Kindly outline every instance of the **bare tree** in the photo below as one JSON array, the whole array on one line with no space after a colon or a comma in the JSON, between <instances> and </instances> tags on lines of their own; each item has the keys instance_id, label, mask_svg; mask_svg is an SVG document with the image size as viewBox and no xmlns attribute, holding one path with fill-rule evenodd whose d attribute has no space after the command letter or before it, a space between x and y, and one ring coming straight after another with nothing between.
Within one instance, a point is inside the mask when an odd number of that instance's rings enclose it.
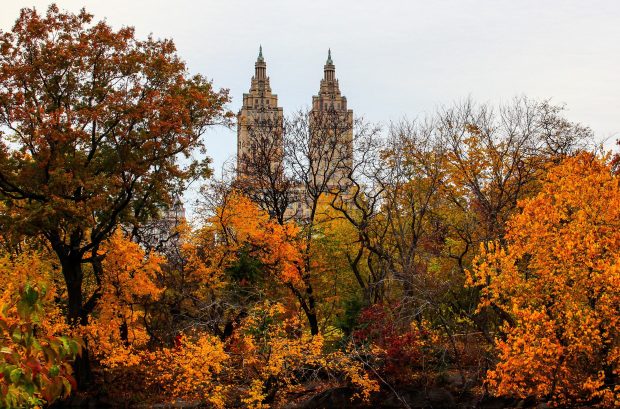
<instances>
[{"instance_id":1,"label":"bare tree","mask_svg":"<svg viewBox=\"0 0 620 409\"><path fill-rule=\"evenodd\" d=\"M451 184L447 185L455 205L465 212L475 217L474 224L479 233L474 235L463 232L463 236L474 236L476 242L502 239L507 220L517 208L517 201L535 192L540 179L549 163L556 163L565 157L589 146L592 141L591 130L580 125L571 123L560 115L563 108L551 105L548 101L538 102L523 97L501 106L496 111L488 104L477 105L470 100L440 111L437 116L441 139L448 149Z\"/></svg>"},{"instance_id":2,"label":"bare tree","mask_svg":"<svg viewBox=\"0 0 620 409\"><path fill-rule=\"evenodd\" d=\"M290 219L292 215L287 211L291 204L293 192L293 184L289 173L285 168L283 135L284 131L282 121L272 116L265 116L255 120L250 124L246 126L249 146L242 154L238 161L239 165L237 170L238 176L233 185L257 203L281 224Z\"/></svg>"},{"instance_id":3,"label":"bare tree","mask_svg":"<svg viewBox=\"0 0 620 409\"><path fill-rule=\"evenodd\" d=\"M475 315L476 291L462 288L466 271L480 243L503 238L507 220L518 208L517 201L535 193L548 165L588 146L591 140L590 130L561 118L561 109L547 103L519 98L494 110L488 105L477 105L469 100L441 110L426 120L418 121L403 120L390 126L386 140L379 138L356 145L356 158L347 169L347 194L333 195L331 204L359 231L359 251L350 258L351 268L365 294L366 302L398 300L399 316L406 320L428 317L445 330L454 356L460 355L458 336L469 337L472 330L458 316L474 320L487 336L491 317ZM432 272L440 263L444 271L440 277Z\"/></svg>"}]
</instances>

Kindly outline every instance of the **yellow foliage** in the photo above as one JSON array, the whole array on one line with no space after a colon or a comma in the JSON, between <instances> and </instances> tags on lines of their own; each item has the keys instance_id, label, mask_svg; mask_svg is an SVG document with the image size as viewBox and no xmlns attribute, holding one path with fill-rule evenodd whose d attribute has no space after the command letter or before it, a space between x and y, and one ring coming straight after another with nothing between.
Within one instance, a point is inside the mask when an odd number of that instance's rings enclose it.
<instances>
[{"instance_id":1,"label":"yellow foliage","mask_svg":"<svg viewBox=\"0 0 620 409\"><path fill-rule=\"evenodd\" d=\"M90 341L90 346L95 354L105 366L112 368L122 365L131 366L140 363L140 358L136 351L145 346L149 338L144 325L144 303L158 300L164 289L157 285L157 277L165 260L162 256L155 253L147 255L139 245L129 240L121 232L117 232L103 245L102 252L105 256L103 263L103 277L101 277L101 299L87 327L80 328Z\"/></svg>"},{"instance_id":2,"label":"yellow foliage","mask_svg":"<svg viewBox=\"0 0 620 409\"><path fill-rule=\"evenodd\" d=\"M155 385L171 398L197 399L209 402L212 408L226 408L226 386L219 380L218 375L224 370L229 358L224 349L224 345L218 338L205 334L198 334L194 337L184 336L179 339L177 345L172 348L163 348L154 352L142 354L143 362L147 369L147 381L151 386Z\"/></svg>"},{"instance_id":3,"label":"yellow foliage","mask_svg":"<svg viewBox=\"0 0 620 409\"><path fill-rule=\"evenodd\" d=\"M283 305L276 303L266 303L253 308L236 333L232 342L234 354L242 360L236 364L242 373L241 377L250 380L242 401L249 407L258 408L270 407L263 402L272 387L281 395L297 390L300 386L299 377L312 375L322 371L343 376L360 390L359 396L367 401L371 393L379 389L377 382L369 377L362 364L341 351L327 352L322 335L312 336L303 327L298 317L287 312Z\"/></svg>"},{"instance_id":4,"label":"yellow foliage","mask_svg":"<svg viewBox=\"0 0 620 409\"><path fill-rule=\"evenodd\" d=\"M620 373L620 195L620 180L603 160L588 154L581 154L550 170L541 192L536 196L521 203L523 212L510 220L506 247L491 243L482 247L469 283L481 287L481 307L492 306L506 312L511 318L502 329L507 338L496 339L499 361L494 370L488 373L487 382L497 394L524 397L532 395L542 398L550 398L557 404L590 403L605 407L614 407L620 403L620 388L616 386Z\"/></svg>"}]
</instances>

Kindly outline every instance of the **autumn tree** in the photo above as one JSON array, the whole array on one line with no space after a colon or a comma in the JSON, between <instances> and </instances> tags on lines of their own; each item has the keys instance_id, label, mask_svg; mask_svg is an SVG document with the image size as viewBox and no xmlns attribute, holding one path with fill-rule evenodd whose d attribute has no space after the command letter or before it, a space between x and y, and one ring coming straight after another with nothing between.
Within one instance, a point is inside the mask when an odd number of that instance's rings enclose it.
<instances>
[{"instance_id":1,"label":"autumn tree","mask_svg":"<svg viewBox=\"0 0 620 409\"><path fill-rule=\"evenodd\" d=\"M229 312L236 309L236 305L229 307L234 304L229 286L230 281L226 275L226 270L220 263L220 252L213 230L207 225L193 231L187 223L177 227L178 243L167 252L166 261L161 264L154 283L163 290L158 298L145 304L145 327L148 331L150 345L169 346L173 344L176 338L191 328L208 328L209 332L223 340L230 336L235 319L230 316Z\"/></svg>"},{"instance_id":2,"label":"autumn tree","mask_svg":"<svg viewBox=\"0 0 620 409\"><path fill-rule=\"evenodd\" d=\"M71 363L82 350L81 340L58 334L44 326L46 307L53 306L53 291L48 292L48 287L44 283L38 284L27 283L17 290L9 285L0 295L0 405L5 408L39 407L39 405L52 403L56 400L68 396L76 386Z\"/></svg>"},{"instance_id":3,"label":"autumn tree","mask_svg":"<svg viewBox=\"0 0 620 409\"><path fill-rule=\"evenodd\" d=\"M513 217L508 223L505 247L495 241L476 258L470 283L481 288L480 309L492 307L502 310L506 318L496 339L498 358L497 366L487 374L487 382L496 394L522 397L533 396L541 400L548 399L558 404L594 404L606 407L616 407L619 401L618 378L620 367L619 325L620 297L618 291L620 280L620 183L605 160L586 153L567 159L550 170L539 194L521 203L521 213Z\"/></svg>"},{"instance_id":4,"label":"autumn tree","mask_svg":"<svg viewBox=\"0 0 620 409\"><path fill-rule=\"evenodd\" d=\"M475 104L471 99L440 111L437 117L442 142L447 148L450 192L456 206L465 207L480 227L477 232L462 232L463 236L473 234L474 243L501 238L506 221L515 210L517 201L536 191L536 184L549 163L555 163L583 148L591 141L591 132L588 128L570 122L561 116L563 108L553 105L546 101L540 102L518 97L513 101L495 108L487 104Z\"/></svg>"},{"instance_id":5,"label":"autumn tree","mask_svg":"<svg viewBox=\"0 0 620 409\"><path fill-rule=\"evenodd\" d=\"M65 397L75 389L75 382L71 365L76 356L82 349L82 341L74 337L56 301L63 294L57 283L58 269L52 255L27 241L22 241L19 254L0 251L0 281L3 285L0 289L0 407L33 407Z\"/></svg>"},{"instance_id":6,"label":"autumn tree","mask_svg":"<svg viewBox=\"0 0 620 409\"><path fill-rule=\"evenodd\" d=\"M102 263L102 274L98 283L103 298L96 304L93 315L88 324L80 328L87 340L92 340L91 350L102 365L109 367L114 367L120 364L129 366L136 363L136 352L145 348L151 339L148 329L148 314L150 305L156 302L161 298L164 288L160 283L161 270L165 260L158 253L152 252L148 254L136 243L131 240L118 229L109 239L102 243L100 251L105 257Z\"/></svg>"},{"instance_id":7,"label":"autumn tree","mask_svg":"<svg viewBox=\"0 0 620 409\"><path fill-rule=\"evenodd\" d=\"M357 157L364 158L348 165L349 199L343 194L333 196L332 205L359 233L359 248L350 255L351 269L366 294L365 306L378 301L396 320L404 335L407 327L428 320L432 328L446 334L445 352L451 356L462 375L466 358L471 353L482 354L482 349L471 348L484 336L492 342L492 333L503 311L490 309L475 313L479 294L476 288L463 288L466 272L482 241L503 240L506 220L517 211L517 201L535 194L548 167L586 146L591 135L589 130L562 117L562 109L547 103L520 98L496 108L486 104L480 105L468 100L440 110L429 117L392 123L379 149L363 149ZM479 356L478 360L483 366L486 359Z\"/></svg>"},{"instance_id":8,"label":"autumn tree","mask_svg":"<svg viewBox=\"0 0 620 409\"><path fill-rule=\"evenodd\" d=\"M11 32L0 33L0 125L2 142L0 150L0 197L3 202L2 225L26 234L44 236L61 263L68 296L67 317L70 322L86 324L89 315L102 293L100 287L88 295L83 292L84 264L91 264L94 275L101 276L100 246L120 224L140 224L171 203L172 194L181 190L185 179L206 173L206 163L193 162L183 167L177 158L203 146L200 137L207 126L226 120L223 107L228 99L226 91L215 91L210 82L200 75L190 77L171 40L135 39L133 28L125 27L115 31L106 22L93 22L93 16L82 10L79 14L64 13L53 4L43 16L33 9L23 9Z\"/></svg>"},{"instance_id":9,"label":"autumn tree","mask_svg":"<svg viewBox=\"0 0 620 409\"><path fill-rule=\"evenodd\" d=\"M244 124L247 130L248 146L238 159L239 165L237 172L238 176L234 182L234 187L242 192L265 210L281 224L292 219L292 214L288 210L294 196L294 184L290 169L285 161L284 142L284 125L281 118L272 118L265 113L263 117L255 118L251 124ZM264 114L260 111L258 115Z\"/></svg>"},{"instance_id":10,"label":"autumn tree","mask_svg":"<svg viewBox=\"0 0 620 409\"><path fill-rule=\"evenodd\" d=\"M349 170L358 158L354 157L356 140L364 141L378 134L379 128L368 123L362 118L352 119L349 114L330 109L322 110L300 111L285 120L285 157L294 181L296 207L292 208L302 227L302 257L303 261L299 267L303 286L297 295L310 324L313 335L319 333L319 324L316 295L314 288L317 279L322 275L331 273L329 264L317 263L317 253L314 245L316 236L320 229L321 213L325 211L331 198L335 195L341 197L350 195L351 184Z\"/></svg>"}]
</instances>

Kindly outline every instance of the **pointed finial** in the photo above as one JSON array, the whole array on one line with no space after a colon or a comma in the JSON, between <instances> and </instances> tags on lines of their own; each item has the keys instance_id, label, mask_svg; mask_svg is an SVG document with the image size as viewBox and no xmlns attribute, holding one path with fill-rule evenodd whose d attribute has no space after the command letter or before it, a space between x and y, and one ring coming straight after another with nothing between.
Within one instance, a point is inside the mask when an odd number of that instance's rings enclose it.
<instances>
[{"instance_id":1,"label":"pointed finial","mask_svg":"<svg viewBox=\"0 0 620 409\"><path fill-rule=\"evenodd\" d=\"M332 58L331 55L331 50L329 47L328 52L328 57L326 62L326 66L328 64L333 64Z\"/></svg>"},{"instance_id":2,"label":"pointed finial","mask_svg":"<svg viewBox=\"0 0 620 409\"><path fill-rule=\"evenodd\" d=\"M264 62L264 60L262 52L262 45L260 45L259 48L259 54L257 60L259 62Z\"/></svg>"}]
</instances>

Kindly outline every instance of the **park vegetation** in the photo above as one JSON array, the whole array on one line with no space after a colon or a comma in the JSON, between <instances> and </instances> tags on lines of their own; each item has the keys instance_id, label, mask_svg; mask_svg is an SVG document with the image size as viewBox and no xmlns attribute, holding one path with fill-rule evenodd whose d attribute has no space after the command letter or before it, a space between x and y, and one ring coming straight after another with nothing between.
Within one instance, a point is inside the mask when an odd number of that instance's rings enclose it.
<instances>
[{"instance_id":1,"label":"park vegetation","mask_svg":"<svg viewBox=\"0 0 620 409\"><path fill-rule=\"evenodd\" d=\"M356 117L352 125L302 110L277 123L263 123L250 130L254 146L246 160L248 174L215 180L204 156L203 133L210 127L232 125L228 94L200 75L190 75L171 40L137 39L129 26L115 30L86 12L66 13L51 5L46 14L24 8L11 31L0 33L0 408L39 407L85 395L123 404L185 401L212 407L275 408L335 389L348 391L350 406L376 406L377 396L393 396L401 407L411 407L402 390L442 388L460 399L543 402L551 406L585 405L612 408L620 404L620 158L596 148L590 129L565 119L563 107L521 97L497 107L468 100L441 108L426 118L380 126ZM196 220L161 224L191 182L203 184ZM353 145L342 146L340 136L353 131ZM303 203L303 218L289 210L294 203Z\"/></svg>"}]
</instances>

